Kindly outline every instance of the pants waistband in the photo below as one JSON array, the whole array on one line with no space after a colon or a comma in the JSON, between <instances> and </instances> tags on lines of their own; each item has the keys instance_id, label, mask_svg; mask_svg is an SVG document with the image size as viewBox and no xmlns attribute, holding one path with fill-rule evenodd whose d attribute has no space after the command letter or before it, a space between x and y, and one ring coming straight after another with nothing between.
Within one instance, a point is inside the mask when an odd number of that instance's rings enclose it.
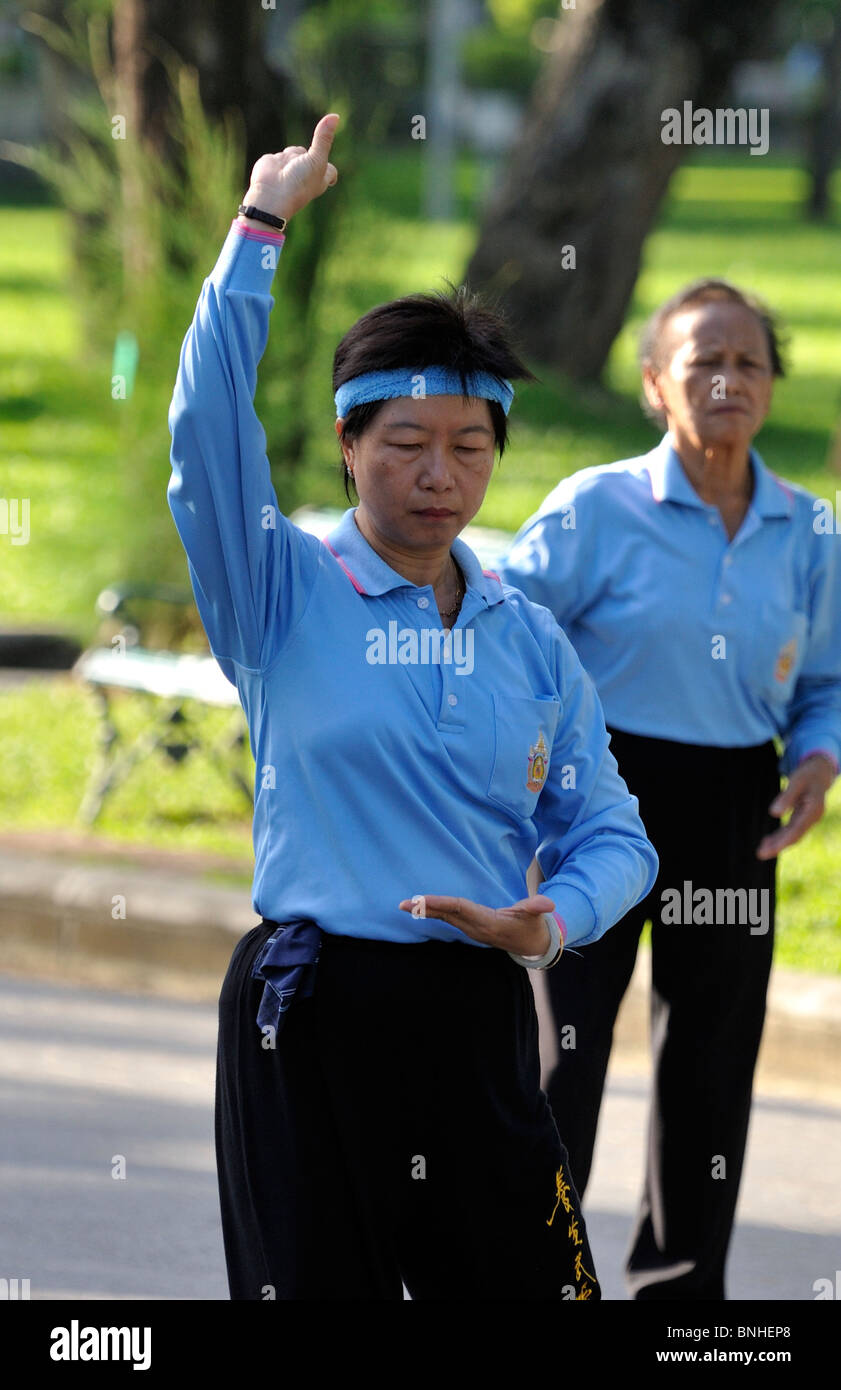
<instances>
[{"instance_id":1,"label":"pants waistband","mask_svg":"<svg viewBox=\"0 0 841 1390\"><path fill-rule=\"evenodd\" d=\"M669 758L690 762L711 762L719 766L741 767L772 762L776 765L778 757L773 740L754 745L728 747L708 744L697 744L626 732L608 724L607 730L611 737L611 748L622 748L634 754L648 752L662 759Z\"/></svg>"},{"instance_id":2,"label":"pants waistband","mask_svg":"<svg viewBox=\"0 0 841 1390\"><path fill-rule=\"evenodd\" d=\"M472 945L468 942L448 941L437 939L420 939L416 941L395 941L381 938L357 936L326 931L322 928L321 950L337 948L362 952L368 951L399 952L427 948L427 954L445 950L470 951L475 958L482 956L490 957L495 954L491 949ZM282 924L263 918L260 925L270 932Z\"/></svg>"}]
</instances>

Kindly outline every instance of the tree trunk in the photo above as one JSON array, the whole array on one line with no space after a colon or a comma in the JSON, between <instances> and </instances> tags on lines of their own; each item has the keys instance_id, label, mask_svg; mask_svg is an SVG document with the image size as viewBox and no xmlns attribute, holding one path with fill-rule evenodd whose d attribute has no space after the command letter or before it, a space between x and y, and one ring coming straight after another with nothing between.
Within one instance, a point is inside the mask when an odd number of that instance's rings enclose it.
<instances>
[{"instance_id":1,"label":"tree trunk","mask_svg":"<svg viewBox=\"0 0 841 1390\"><path fill-rule=\"evenodd\" d=\"M500 183L484 214L479 240L464 277L474 287L489 291L507 314L525 352L531 359L581 379L598 380L622 323L638 274L643 246L673 173L690 146L662 143L662 112L691 100L695 108L721 106L735 61L748 56L766 31L777 2L757 7L754 0L579 0L575 9L563 10L560 41L537 82L530 107Z\"/></svg>"},{"instance_id":2,"label":"tree trunk","mask_svg":"<svg viewBox=\"0 0 841 1390\"><path fill-rule=\"evenodd\" d=\"M177 163L179 150L172 140L169 119L171 96L166 67L167 58L174 55L198 70L202 106L210 119L220 119L232 108L242 112L246 135L244 186L253 163L263 153L293 142L289 131L297 116L309 123L313 115L291 89L285 78L268 67L263 55L263 27L268 13L257 3L243 5L241 0L203 0L199 5L176 0L117 0L114 11L113 36L115 74L128 93L141 137L169 163Z\"/></svg>"},{"instance_id":3,"label":"tree trunk","mask_svg":"<svg viewBox=\"0 0 841 1390\"><path fill-rule=\"evenodd\" d=\"M815 221L826 221L830 211L830 179L841 149L841 15L836 11L833 17L833 30L823 54L822 92L820 100L810 123L810 172L811 180L807 213Z\"/></svg>"},{"instance_id":4,"label":"tree trunk","mask_svg":"<svg viewBox=\"0 0 841 1390\"><path fill-rule=\"evenodd\" d=\"M268 14L256 0L244 6L241 0L205 0L199 5L177 0L116 0L112 36L115 76L126 110L127 123L161 159L177 170L183 153L176 137L177 122L171 121L172 93L166 61L173 57L197 69L202 109L211 120L220 120L232 109L242 113L245 130L245 156L241 187L244 193L253 164L264 152L281 150L286 144L307 143L319 117L286 77L271 69L264 58L263 27ZM309 364L309 328L319 263L335 229L340 199L334 190L324 205L308 210L284 250L283 278L276 292L283 298L284 337L270 345L267 357L291 381L303 381ZM277 427L269 427L269 445L282 459L291 483L306 443L306 424L297 412L288 409ZM131 206L132 188L123 186L127 205Z\"/></svg>"}]
</instances>

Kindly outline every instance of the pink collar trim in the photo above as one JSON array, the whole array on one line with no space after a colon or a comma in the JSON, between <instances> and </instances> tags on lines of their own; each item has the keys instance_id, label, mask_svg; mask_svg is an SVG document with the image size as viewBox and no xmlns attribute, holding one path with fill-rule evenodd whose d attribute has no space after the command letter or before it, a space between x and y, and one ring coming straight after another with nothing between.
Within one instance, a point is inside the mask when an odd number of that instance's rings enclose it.
<instances>
[{"instance_id":1,"label":"pink collar trim","mask_svg":"<svg viewBox=\"0 0 841 1390\"><path fill-rule=\"evenodd\" d=\"M356 578L329 542L325 536L321 539L338 562L352 583L357 592L363 595L367 596L366 592L362 587Z\"/></svg>"}]
</instances>

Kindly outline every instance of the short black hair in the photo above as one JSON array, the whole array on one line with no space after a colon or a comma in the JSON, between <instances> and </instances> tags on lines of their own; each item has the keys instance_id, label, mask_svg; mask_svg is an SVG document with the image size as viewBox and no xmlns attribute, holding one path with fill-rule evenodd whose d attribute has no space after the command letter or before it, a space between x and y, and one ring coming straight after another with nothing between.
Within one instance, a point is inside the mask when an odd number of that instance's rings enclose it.
<instances>
[{"instance_id":1,"label":"short black hair","mask_svg":"<svg viewBox=\"0 0 841 1390\"><path fill-rule=\"evenodd\" d=\"M410 367L421 369L438 364L459 374L464 396L468 399L468 376L484 371L499 379L537 380L536 376L525 366L512 342L504 314L463 285L457 287L445 279L447 290L407 295L370 309L344 334L335 351L333 363L333 392L353 378L368 372ZM373 400L350 408L341 434L344 441L358 439L371 424L386 402ZM497 451L501 459L508 439L508 422L503 406L498 401L488 401ZM342 459L345 491L350 502L349 475Z\"/></svg>"}]
</instances>

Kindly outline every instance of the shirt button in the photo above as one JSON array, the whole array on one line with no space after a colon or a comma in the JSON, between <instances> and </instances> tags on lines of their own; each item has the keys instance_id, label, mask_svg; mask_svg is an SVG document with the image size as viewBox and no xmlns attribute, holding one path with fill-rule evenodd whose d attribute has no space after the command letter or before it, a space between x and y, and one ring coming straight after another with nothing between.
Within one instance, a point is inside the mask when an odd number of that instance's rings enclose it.
<instances>
[{"instance_id":1,"label":"shirt button","mask_svg":"<svg viewBox=\"0 0 841 1390\"><path fill-rule=\"evenodd\" d=\"M728 555L724 557L724 564L728 566L732 563L732 556Z\"/></svg>"},{"instance_id":2,"label":"shirt button","mask_svg":"<svg viewBox=\"0 0 841 1390\"><path fill-rule=\"evenodd\" d=\"M731 601L732 596L729 594L723 594L721 597L721 602L728 605Z\"/></svg>"},{"instance_id":3,"label":"shirt button","mask_svg":"<svg viewBox=\"0 0 841 1390\"><path fill-rule=\"evenodd\" d=\"M455 706L458 702L458 698L455 694L451 693L447 697L447 702L451 707Z\"/></svg>"},{"instance_id":4,"label":"shirt button","mask_svg":"<svg viewBox=\"0 0 841 1390\"><path fill-rule=\"evenodd\" d=\"M708 523L713 526L717 524L717 520L714 515L710 514L708 518Z\"/></svg>"},{"instance_id":5,"label":"shirt button","mask_svg":"<svg viewBox=\"0 0 841 1390\"><path fill-rule=\"evenodd\" d=\"M422 609L426 609L429 605L429 600L425 597L420 597L417 601L418 608Z\"/></svg>"}]
</instances>

